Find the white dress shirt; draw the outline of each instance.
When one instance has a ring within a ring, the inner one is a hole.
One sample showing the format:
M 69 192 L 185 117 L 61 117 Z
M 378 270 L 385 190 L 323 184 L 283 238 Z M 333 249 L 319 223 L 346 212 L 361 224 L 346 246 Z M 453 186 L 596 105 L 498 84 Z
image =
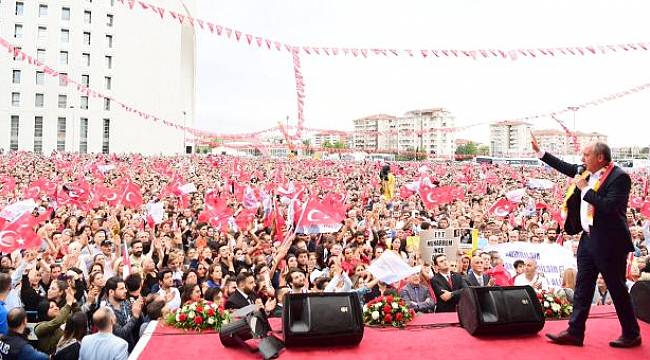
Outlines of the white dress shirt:
M 591 189 L 593 189 L 596 183 L 602 176 L 606 168 L 602 168 L 595 173 L 589 176 L 588 185 L 581 192 L 581 198 L 580 213 L 581 223 L 582 227 L 585 232 L 589 233 L 590 229 L 590 225 L 594 225 L 589 223 L 588 212 L 589 206 L 593 206 L 584 200 L 585 194 Z

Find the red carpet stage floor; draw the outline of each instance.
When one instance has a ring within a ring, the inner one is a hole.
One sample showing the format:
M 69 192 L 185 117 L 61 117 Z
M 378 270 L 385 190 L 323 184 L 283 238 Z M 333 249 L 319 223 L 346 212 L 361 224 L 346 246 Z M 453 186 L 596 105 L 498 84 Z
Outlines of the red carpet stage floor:
M 393 359 L 403 357 L 409 359 L 451 358 L 456 359 L 550 359 L 650 359 L 650 324 L 639 321 L 644 342 L 642 346 L 632 349 L 612 349 L 607 343 L 620 335 L 620 327 L 613 306 L 593 307 L 588 322 L 584 347 L 561 346 L 548 343 L 543 334 L 550 332 L 558 332 L 567 328 L 567 321 L 547 321 L 543 330 L 536 335 L 523 337 L 473 337 L 457 325 L 457 314 L 429 314 L 419 315 L 404 329 L 392 329 L 366 327 L 361 344 L 357 347 L 285 349 L 280 355 L 281 360 L 314 358 L 334 360 L 339 359 Z M 226 349 L 221 345 L 218 334 L 185 332 L 159 324 L 152 324 L 129 359 L 153 360 L 166 359 L 261 359 L 260 354 L 252 354 L 243 349 Z M 281 325 L 279 319 L 272 319 L 273 330 L 281 330 Z

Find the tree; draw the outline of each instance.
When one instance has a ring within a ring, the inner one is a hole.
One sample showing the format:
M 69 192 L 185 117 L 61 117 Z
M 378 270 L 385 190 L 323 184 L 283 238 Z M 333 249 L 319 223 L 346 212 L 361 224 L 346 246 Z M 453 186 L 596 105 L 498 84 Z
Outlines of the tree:
M 485 145 L 482 145 L 478 147 L 477 155 L 486 156 L 490 155 L 489 154 L 490 149 L 489 146 Z
M 302 141 L 305 150 L 304 150 L 306 155 L 311 155 L 312 153 L 311 146 L 311 141 L 308 139 Z
M 477 144 L 473 142 L 467 142 L 469 143 L 457 146 L 455 154 L 459 155 L 476 155 L 478 152 Z

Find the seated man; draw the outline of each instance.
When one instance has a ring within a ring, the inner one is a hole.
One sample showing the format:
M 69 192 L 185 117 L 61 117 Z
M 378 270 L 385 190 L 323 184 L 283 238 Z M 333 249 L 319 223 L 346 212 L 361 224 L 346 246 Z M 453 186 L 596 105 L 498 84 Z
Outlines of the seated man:
M 536 260 L 532 259 L 526 259 L 524 262 L 524 272 L 516 276 L 514 280 L 514 286 L 523 286 L 528 285 L 534 288 L 536 291 L 547 290 L 549 289 L 549 283 L 543 275 L 537 272 L 537 264 Z
M 427 313 L 435 311 L 435 304 L 430 294 L 428 287 L 422 285 L 420 273 L 412 275 L 409 279 L 409 283 L 400 291 L 400 296 L 406 303 L 409 308 L 419 312 Z

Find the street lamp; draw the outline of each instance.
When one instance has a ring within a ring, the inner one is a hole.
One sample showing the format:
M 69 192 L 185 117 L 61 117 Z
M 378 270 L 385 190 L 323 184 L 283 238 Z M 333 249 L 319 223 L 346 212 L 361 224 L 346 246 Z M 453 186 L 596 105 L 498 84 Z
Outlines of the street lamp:
M 72 105 L 70 105 L 69 108 L 70 109 L 72 114 L 71 117 L 71 121 L 72 131 L 71 152 L 75 152 L 75 143 L 76 135 L 75 116 L 75 107 Z
M 182 112 L 183 116 L 183 152 L 187 153 L 186 138 L 186 111 L 184 111 Z
M 575 106 L 570 106 L 566 109 L 572 111 L 573 117 L 573 132 L 574 138 L 576 142 L 575 146 L 577 146 L 578 139 L 576 125 L 576 113 L 579 109 L 579 107 Z M 577 149 L 574 149 L 576 152 L 577 154 Z

